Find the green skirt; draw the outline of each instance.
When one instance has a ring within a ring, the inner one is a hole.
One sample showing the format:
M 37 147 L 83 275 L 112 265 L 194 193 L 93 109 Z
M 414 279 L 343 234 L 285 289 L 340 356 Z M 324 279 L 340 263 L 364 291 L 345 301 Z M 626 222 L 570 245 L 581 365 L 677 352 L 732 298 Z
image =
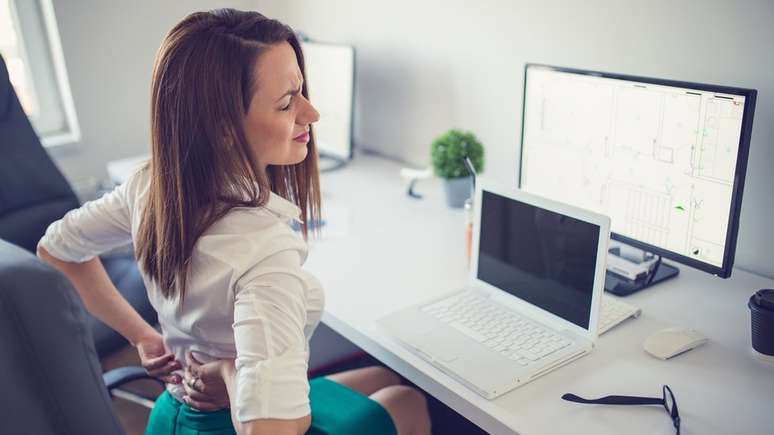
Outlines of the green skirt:
M 353 435 L 367 433 L 371 435 L 396 435 L 397 432 L 390 416 L 382 406 L 369 398 L 346 387 L 323 377 L 310 380 L 310 400 L 312 420 L 308 435 Z M 200 412 L 178 401 L 165 391 L 158 397 L 150 415 L 145 435 L 235 435 L 229 409 L 212 412 Z

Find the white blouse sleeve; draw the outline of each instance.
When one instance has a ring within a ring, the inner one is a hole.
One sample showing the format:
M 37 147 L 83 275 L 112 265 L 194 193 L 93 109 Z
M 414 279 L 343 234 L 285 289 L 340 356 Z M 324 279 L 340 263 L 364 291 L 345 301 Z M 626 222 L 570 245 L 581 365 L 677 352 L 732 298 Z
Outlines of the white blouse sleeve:
M 100 254 L 115 248 L 128 244 L 132 241 L 131 233 L 130 214 L 127 196 L 128 187 L 137 175 L 137 173 L 125 183 L 117 187 L 111 192 L 104 195 L 99 199 L 85 203 L 80 208 L 69 211 L 63 218 L 51 224 L 39 243 L 51 255 L 63 261 L 81 263 L 90 260 Z
M 299 418 L 310 414 L 306 340 L 304 333 L 306 321 L 306 284 L 303 278 L 301 266 L 305 256 L 305 251 L 286 246 L 284 250 L 273 253 L 262 260 L 241 277 L 236 287 L 233 328 L 237 355 L 236 362 L 236 416 L 240 422 L 266 418 L 285 419 Z

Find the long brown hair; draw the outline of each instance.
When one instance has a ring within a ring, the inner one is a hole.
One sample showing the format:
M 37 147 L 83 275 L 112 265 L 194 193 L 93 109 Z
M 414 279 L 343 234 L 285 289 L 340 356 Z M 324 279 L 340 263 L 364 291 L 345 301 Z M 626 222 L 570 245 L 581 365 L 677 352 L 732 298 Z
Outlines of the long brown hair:
M 142 270 L 155 281 L 167 299 L 179 293 L 181 302 L 184 298 L 187 272 L 195 244 L 207 228 L 237 206 L 259 207 L 265 205 L 271 191 L 297 204 L 301 210 L 302 236 L 307 237 L 307 222 L 318 219 L 320 214 L 320 195 L 316 148 L 312 131 L 305 160 L 297 164 L 267 167 L 265 173 L 257 167 L 243 129 L 243 121 L 256 85 L 253 75 L 255 61 L 273 44 L 288 42 L 295 52 L 301 72 L 305 77 L 304 60 L 299 41 L 290 27 L 255 12 L 222 9 L 213 11 L 192 13 L 175 26 L 163 40 L 155 61 L 151 89 L 151 136 L 152 158 L 145 170 L 150 171 L 150 185 L 137 240 L 136 254 Z M 308 98 L 305 79 L 302 94 Z

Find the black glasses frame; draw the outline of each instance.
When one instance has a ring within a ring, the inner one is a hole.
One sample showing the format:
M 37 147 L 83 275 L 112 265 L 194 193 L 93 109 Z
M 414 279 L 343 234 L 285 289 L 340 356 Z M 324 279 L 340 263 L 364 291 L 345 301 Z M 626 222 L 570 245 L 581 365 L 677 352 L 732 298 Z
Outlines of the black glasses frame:
M 603 397 L 596 399 L 586 399 L 571 393 L 563 394 L 562 399 L 573 402 L 585 404 L 624 405 L 662 405 L 670 416 L 677 433 L 675 434 L 680 435 L 680 417 L 675 397 L 670 387 L 665 384 L 662 389 L 663 397 L 657 398 L 634 396 L 628 396 L 612 395 Z

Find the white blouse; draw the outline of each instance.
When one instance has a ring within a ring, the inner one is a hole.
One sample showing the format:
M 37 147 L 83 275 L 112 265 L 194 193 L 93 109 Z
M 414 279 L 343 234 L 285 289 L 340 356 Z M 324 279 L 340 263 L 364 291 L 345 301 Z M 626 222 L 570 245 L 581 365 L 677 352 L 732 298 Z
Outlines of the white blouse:
M 236 358 L 236 415 L 240 422 L 263 418 L 294 419 L 310 414 L 307 373 L 310 337 L 320 320 L 324 303 L 323 292 L 318 280 L 302 269 L 307 253 L 307 245 L 290 227 L 291 220 L 299 218 L 300 211 L 294 204 L 272 193 L 264 208 L 237 207 L 206 230 L 194 247 L 182 310 L 176 299 L 165 299 L 156 284 L 143 274 L 150 302 L 157 312 L 166 346 L 185 367 L 185 352 L 191 349 L 198 360 L 206 362 L 221 358 Z M 53 256 L 67 262 L 84 262 L 104 252 L 136 240 L 149 184 L 149 172 L 141 170 L 111 192 L 68 213 L 60 220 L 50 225 L 41 241 L 42 246 Z M 167 390 L 180 401 L 185 394 L 182 385 L 167 384 Z

